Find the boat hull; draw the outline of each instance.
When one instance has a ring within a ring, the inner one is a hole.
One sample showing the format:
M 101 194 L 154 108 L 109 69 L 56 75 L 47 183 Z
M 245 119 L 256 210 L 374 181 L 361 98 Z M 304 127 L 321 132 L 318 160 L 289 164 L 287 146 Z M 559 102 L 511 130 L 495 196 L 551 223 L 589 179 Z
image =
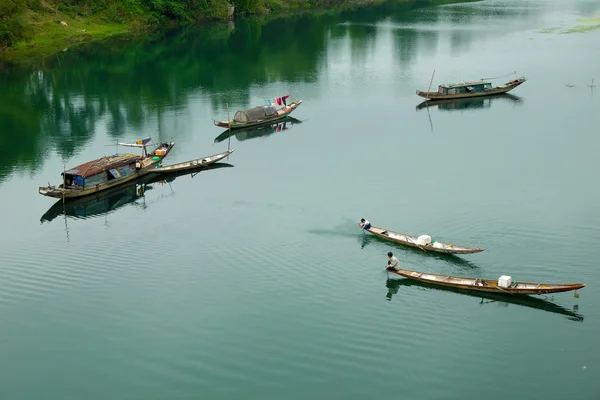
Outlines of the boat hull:
M 200 166 L 190 170 L 180 170 L 166 174 L 160 174 L 149 173 L 132 182 L 88 196 L 69 200 L 65 202 L 58 200 L 40 219 L 41 223 L 50 222 L 58 216 L 63 215 L 74 218 L 89 218 L 107 214 L 134 202 L 145 195 L 145 193 L 153 188 L 153 184 L 160 182 L 172 182 L 178 177 L 186 175 L 194 175 L 200 172 L 214 169 L 232 167 L 233 165 L 222 163 L 215 163 L 207 166 Z
M 495 292 L 480 292 L 464 290 L 458 288 L 441 286 L 409 279 L 398 278 L 397 280 L 395 276 L 390 278 L 385 282 L 388 289 L 388 299 L 397 294 L 398 288 L 410 287 L 430 289 L 440 291 L 444 291 L 480 299 L 479 303 L 484 304 L 483 299 L 488 303 L 499 302 L 521 306 L 562 315 L 573 321 L 584 322 L 584 316 L 573 310 L 570 310 L 540 297 L 528 296 L 509 296 L 503 293 Z
M 460 246 L 456 246 L 444 243 L 439 243 L 445 247 L 441 248 L 435 247 L 432 245 L 419 245 L 417 241 L 418 237 L 382 229 L 373 226 L 365 231 L 367 231 L 377 237 L 400 244 L 421 249 L 426 252 L 432 252 L 450 254 L 469 254 L 478 253 L 484 251 L 484 248 L 475 248 Z
M 489 90 L 481 92 L 468 93 L 448 94 L 443 94 L 436 92 L 429 92 L 417 90 L 416 93 L 419 96 L 429 100 L 446 100 L 461 99 L 479 97 L 488 96 L 492 96 L 507 93 L 512 90 L 524 83 L 526 79 L 522 79 L 517 81 L 516 83 L 499 86 Z
M 169 147 L 164 155 L 158 156 L 158 160 L 154 161 L 150 157 L 146 159 L 143 166 L 140 170 L 136 171 L 125 177 L 108 182 L 102 183 L 92 187 L 86 188 L 80 188 L 74 189 L 70 188 L 64 189 L 62 185 L 56 186 L 39 187 L 38 190 L 39 194 L 49 197 L 63 199 L 71 199 L 84 197 L 92 195 L 112 189 L 134 181 L 150 172 L 166 158 L 174 145 L 172 141 Z
M 227 157 L 234 152 L 234 148 L 225 152 L 206 157 L 162 167 L 155 168 L 149 172 L 152 173 L 165 173 L 178 172 L 197 169 L 211 165 Z
M 284 108 L 278 110 L 278 115 L 273 117 L 262 120 L 248 122 L 246 123 L 232 121 L 214 121 L 214 125 L 220 127 L 233 130 L 258 126 L 267 125 L 284 120 L 287 117 L 297 108 L 302 104 L 302 100 L 298 100 L 293 102 L 288 106 Z
M 215 144 L 221 142 L 233 136 L 239 141 L 247 140 L 262 137 L 266 137 L 275 133 L 284 131 L 290 129 L 294 125 L 303 122 L 289 115 L 281 121 L 277 121 L 266 124 L 253 127 L 248 127 L 240 129 L 236 129 L 231 131 L 228 129 L 224 131 L 214 139 Z M 286 126 L 288 123 L 290 127 Z
M 472 291 L 492 293 L 503 293 L 513 295 L 536 295 L 565 292 L 582 289 L 585 285 L 581 283 L 569 284 L 541 284 L 529 282 L 516 282 L 508 288 L 498 287 L 498 280 L 459 277 L 408 270 L 402 270 L 396 271 L 389 271 L 389 272 L 405 278 L 434 285 Z
M 521 98 L 512 94 L 506 93 L 497 94 L 488 96 L 472 98 L 456 99 L 451 100 L 451 99 L 438 100 L 428 99 L 424 100 L 415 107 L 418 111 L 430 107 L 438 106 L 438 109 L 442 111 L 459 111 L 471 109 L 483 109 L 491 106 L 491 102 L 500 99 L 505 99 L 517 103 L 522 102 Z
M 134 181 L 144 175 L 142 172 L 135 172 L 128 176 L 110 183 L 104 183 L 94 187 L 81 189 L 77 190 L 73 189 L 64 189 L 61 187 L 39 187 L 39 193 L 45 196 L 56 198 L 70 199 L 83 197 L 106 191 Z

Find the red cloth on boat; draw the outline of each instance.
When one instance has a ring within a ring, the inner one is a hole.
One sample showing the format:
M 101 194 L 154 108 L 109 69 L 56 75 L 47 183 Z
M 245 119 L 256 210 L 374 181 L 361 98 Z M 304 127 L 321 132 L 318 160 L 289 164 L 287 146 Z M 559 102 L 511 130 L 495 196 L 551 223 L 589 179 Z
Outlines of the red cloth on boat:
M 280 105 L 282 104 L 281 96 L 280 98 L 279 96 L 276 100 L 277 104 Z

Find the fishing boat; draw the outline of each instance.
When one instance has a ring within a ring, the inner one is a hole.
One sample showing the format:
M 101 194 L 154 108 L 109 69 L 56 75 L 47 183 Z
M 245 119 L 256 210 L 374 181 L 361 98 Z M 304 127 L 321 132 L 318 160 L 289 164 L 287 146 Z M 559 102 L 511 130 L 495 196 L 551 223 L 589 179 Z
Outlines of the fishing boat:
M 282 121 L 253 127 L 238 129 L 232 131 L 228 130 L 223 131 L 221 134 L 214 139 L 215 144 L 221 142 L 233 136 L 239 141 L 242 141 L 262 137 L 267 137 L 275 133 L 277 133 L 291 129 L 293 125 L 303 122 L 293 117 L 289 116 Z
M 189 175 L 192 177 L 201 172 L 223 168 L 233 167 L 233 165 L 225 163 L 214 163 L 207 166 L 201 166 L 192 170 L 189 169 L 181 171 L 171 172 L 167 174 L 147 174 L 132 182 L 128 183 L 88 196 L 72 199 L 66 202 L 58 200 L 44 213 L 40 219 L 41 223 L 49 222 L 62 215 L 66 217 L 78 219 L 86 219 L 98 216 L 104 216 L 126 206 L 136 204 L 140 198 L 144 197 L 146 193 L 154 188 L 156 184 L 173 182 L 177 178 Z
M 485 304 L 498 303 L 507 305 L 512 304 L 516 305 L 563 315 L 573 321 L 580 322 L 584 322 L 584 316 L 577 311 L 568 309 L 541 297 L 523 296 L 508 296 L 500 291 L 494 292 L 469 291 L 449 286 L 441 286 L 419 281 L 408 279 L 396 279 L 390 278 L 386 280 L 386 286 L 388 290 L 386 297 L 391 300 L 392 296 L 397 294 L 400 288 L 411 287 L 431 289 L 433 290 L 450 292 L 479 299 L 479 304 Z
M 484 251 L 484 248 L 476 248 L 459 246 L 452 244 L 443 243 L 433 239 L 428 235 L 415 236 L 383 229 L 372 226 L 370 228 L 365 230 L 374 235 L 383 239 L 392 241 L 392 242 L 417 248 L 427 252 L 432 252 L 452 254 L 467 254 L 478 253 Z
M 197 169 L 211 165 L 227 157 L 235 151 L 232 148 L 231 150 L 210 156 L 192 160 L 170 165 L 167 166 L 163 166 L 152 169 L 149 173 L 163 173 L 178 172 Z
M 486 109 L 491 107 L 492 103 L 500 99 L 506 100 L 511 102 L 514 104 L 524 104 L 520 97 L 507 93 L 502 94 L 492 95 L 484 97 L 466 98 L 447 100 L 425 100 L 416 106 L 417 111 L 437 106 L 437 109 L 443 111 L 459 111 L 477 109 Z
M 509 81 L 502 85 L 493 87 L 491 82 L 483 80 L 467 82 L 462 82 L 438 85 L 438 91 L 436 92 L 423 91 L 417 90 L 416 94 L 428 100 L 444 100 L 457 99 L 495 95 L 509 92 L 526 81 L 525 77 L 520 77 Z
M 39 187 L 39 193 L 50 197 L 68 199 L 81 197 L 107 190 L 134 180 L 145 174 L 151 169 L 159 166 L 162 160 L 168 155 L 175 143 L 171 142 L 162 142 L 149 154 L 146 148 L 152 138 L 147 138 L 133 143 L 117 143 L 118 146 L 137 147 L 142 149 L 142 155 L 130 154 L 118 154 L 107 156 L 81 164 L 62 173 L 63 183 L 57 186 L 49 185 L 45 187 Z
M 274 105 L 269 105 L 259 106 L 244 110 L 238 110 L 234 115 L 233 119 L 226 121 L 218 121 L 214 120 L 215 125 L 223 128 L 232 129 L 238 129 L 274 123 L 283 120 L 287 117 L 297 108 L 302 104 L 302 100 L 296 100 L 277 109 Z
M 513 282 L 511 276 L 502 276 L 497 280 L 462 277 L 400 269 L 396 271 L 387 270 L 390 272 L 406 278 L 435 285 L 450 287 L 473 291 L 497 293 L 502 293 L 514 295 L 535 295 L 564 292 L 576 290 L 586 287 L 583 283 L 563 284 L 553 284 L 526 282 Z

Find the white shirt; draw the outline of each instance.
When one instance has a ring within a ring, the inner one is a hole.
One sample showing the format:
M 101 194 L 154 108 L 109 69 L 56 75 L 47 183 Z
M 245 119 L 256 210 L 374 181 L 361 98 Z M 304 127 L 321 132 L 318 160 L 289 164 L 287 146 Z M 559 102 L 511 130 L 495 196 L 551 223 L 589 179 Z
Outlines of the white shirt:
M 393 257 L 389 260 L 390 262 L 388 266 L 395 269 L 400 269 L 400 263 L 398 259 L 394 256 L 391 256 Z
M 364 221 L 363 226 L 369 225 L 371 223 L 367 220 L 365 220 L 365 223 Z

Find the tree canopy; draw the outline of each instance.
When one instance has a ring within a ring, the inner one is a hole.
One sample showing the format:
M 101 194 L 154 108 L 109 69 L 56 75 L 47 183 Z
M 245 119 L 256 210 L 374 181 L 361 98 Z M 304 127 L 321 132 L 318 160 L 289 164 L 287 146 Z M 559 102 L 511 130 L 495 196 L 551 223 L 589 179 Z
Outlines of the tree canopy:
M 26 10 L 27 6 L 26 0 L 0 0 L 0 55 L 15 42 L 25 40 L 31 36 L 30 31 L 24 22 L 24 11 Z

